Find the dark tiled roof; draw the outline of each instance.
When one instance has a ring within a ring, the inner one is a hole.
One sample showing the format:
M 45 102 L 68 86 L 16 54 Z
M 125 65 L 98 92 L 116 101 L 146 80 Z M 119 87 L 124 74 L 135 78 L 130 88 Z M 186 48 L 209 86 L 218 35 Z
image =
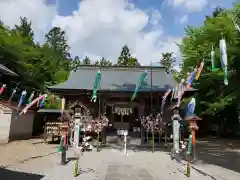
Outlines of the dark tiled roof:
M 133 91 L 138 80 L 142 72 L 147 69 L 148 71 L 148 75 L 146 79 L 146 83 L 138 91 L 151 91 L 151 73 L 152 75 L 152 91 L 166 91 L 167 88 L 171 87 L 171 88 L 175 86 L 175 82 L 171 74 L 165 74 L 165 67 L 152 67 L 148 66 L 134 67 L 122 67 L 113 66 L 109 67 L 101 67 L 101 73 L 102 77 L 101 79 L 100 90 L 117 91 Z M 74 90 L 78 89 L 87 90 L 92 90 L 93 88 L 96 73 L 99 69 L 99 67 L 93 66 L 81 66 L 75 71 L 71 72 L 68 80 L 63 83 L 49 87 L 50 91 L 59 90 Z M 152 73 L 150 72 L 152 68 Z
M 17 74 L 6 67 L 4 65 L 0 64 L 0 72 L 5 74 L 8 75 L 15 76 L 19 76 Z

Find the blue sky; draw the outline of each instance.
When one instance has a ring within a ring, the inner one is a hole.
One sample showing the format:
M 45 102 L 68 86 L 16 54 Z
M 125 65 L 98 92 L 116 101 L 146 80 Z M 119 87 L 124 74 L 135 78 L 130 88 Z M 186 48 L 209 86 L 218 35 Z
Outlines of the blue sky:
M 210 0 L 213 2 L 210 4 L 205 8 L 204 8 L 199 12 L 189 12 L 191 13 L 186 12 L 186 9 L 180 7 L 176 8 L 171 7 L 167 2 L 167 0 L 129 0 L 129 2 L 133 3 L 136 7 L 143 10 L 154 9 L 158 10 L 160 11 L 162 16 L 161 23 L 163 26 L 165 31 L 164 33 L 168 35 L 177 36 L 185 35 L 184 34 L 184 28 L 186 24 L 181 24 L 174 22 L 176 21 L 176 17 L 180 17 L 186 15 L 188 15 L 188 20 L 187 24 L 192 26 L 199 26 L 203 23 L 205 16 L 211 14 L 214 8 L 215 7 L 219 5 L 222 7 L 227 8 L 231 8 L 234 1 L 230 0 Z M 58 11 L 59 15 L 64 16 L 71 15 L 73 11 L 78 9 L 79 4 L 79 0 L 46 0 L 51 4 L 56 4 L 57 1 Z M 198 1 L 196 0 L 191 0 L 194 1 Z
M 35 40 L 41 43 L 45 41 L 45 35 L 53 26 L 58 27 L 65 31 L 72 57 L 77 56 L 81 58 L 87 56 L 93 61 L 99 60 L 103 57 L 112 61 L 115 63 L 120 54 L 122 48 L 126 43 L 130 49 L 132 56 L 137 58 L 140 63 L 144 65 L 148 65 L 152 62 L 159 62 L 162 53 L 167 52 L 173 52 L 178 62 L 182 59 L 177 43 L 180 43 L 184 35 L 184 29 L 186 25 L 195 26 L 201 26 L 206 15 L 211 15 L 213 9 L 219 5 L 224 8 L 228 8 L 232 7 L 232 0 L 127 0 L 56 0 L 39 0 L 26 0 L 0 1 L 0 18 L 7 26 L 12 27 L 16 24 L 20 24 L 20 17 L 27 17 L 32 23 L 32 27 L 35 34 Z

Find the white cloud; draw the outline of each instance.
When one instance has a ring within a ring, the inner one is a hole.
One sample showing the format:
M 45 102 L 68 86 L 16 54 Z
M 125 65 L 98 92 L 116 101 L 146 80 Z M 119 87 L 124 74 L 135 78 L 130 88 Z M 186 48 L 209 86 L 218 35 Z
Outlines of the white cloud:
M 208 5 L 208 0 L 168 0 L 168 3 L 174 7 L 178 8 L 180 7 L 184 7 L 190 12 L 198 12 L 200 11 Z
M 51 26 L 51 22 L 52 20 L 55 16 L 55 7 L 53 6 L 48 6 L 44 4 L 44 0 L 4 0 L 0 1 L 0 19 L 8 26 L 12 28 L 15 24 L 19 24 L 21 15 L 23 17 L 27 17 L 28 19 L 32 21 L 32 27 L 35 32 L 35 37 L 37 41 L 43 41 L 43 39 L 44 35 Z
M 175 43 L 180 41 L 180 37 L 164 37 L 162 27 L 159 23 L 161 16 L 160 12 L 155 10 L 149 15 L 144 11 L 137 8 L 134 5 L 123 0 L 97 0 L 81 1 L 78 9 L 68 16 L 56 16 L 54 6 L 45 5 L 44 0 L 5 0 L 0 2 L 0 19 L 7 25 L 12 27 L 15 24 L 19 24 L 19 16 L 25 16 L 32 21 L 37 40 L 42 42 L 44 35 L 49 29 L 51 24 L 62 28 L 66 31 L 72 55 L 77 55 L 80 57 L 87 55 L 95 58 L 100 57 L 104 57 L 116 62 L 117 57 L 120 53 L 122 47 L 125 43 L 130 47 L 132 54 L 136 56 L 142 64 L 148 64 L 152 61 L 159 61 L 160 55 L 163 52 L 170 52 L 179 53 Z M 154 25 L 154 27 L 146 32 L 143 31 L 149 23 Z
M 150 23 L 154 25 L 158 25 L 159 24 L 161 19 L 161 15 L 159 11 L 157 10 L 153 10 L 151 14 L 151 16 Z
M 176 19 L 175 18 L 176 22 L 180 23 L 181 24 L 186 24 L 188 21 L 188 15 L 182 15 L 184 16 L 180 17 L 180 20 L 177 16 Z

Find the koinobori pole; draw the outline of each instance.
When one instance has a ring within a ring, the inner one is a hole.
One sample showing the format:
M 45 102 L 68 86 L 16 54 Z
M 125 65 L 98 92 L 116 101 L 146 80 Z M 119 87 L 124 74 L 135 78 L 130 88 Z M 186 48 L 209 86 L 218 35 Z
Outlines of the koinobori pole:
M 151 106 L 150 104 L 151 108 L 151 113 L 153 113 L 153 99 L 152 86 L 152 61 L 151 63 L 151 93 L 150 91 L 151 95 L 150 93 L 151 98 L 150 96 L 151 100 Z

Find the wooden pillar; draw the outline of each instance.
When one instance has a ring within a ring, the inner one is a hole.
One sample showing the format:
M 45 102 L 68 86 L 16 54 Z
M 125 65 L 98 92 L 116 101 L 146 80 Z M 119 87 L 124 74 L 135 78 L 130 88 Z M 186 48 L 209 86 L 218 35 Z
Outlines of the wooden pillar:
M 191 130 L 192 140 L 193 159 L 194 161 L 198 158 L 195 157 L 197 157 L 196 152 L 196 131 L 198 130 L 197 121 L 202 119 L 197 117 L 198 116 L 193 115 L 193 116 L 186 117 L 185 119 L 189 121 L 189 129 Z
M 196 129 L 197 131 L 196 121 L 195 120 L 191 120 L 190 122 L 190 126 L 192 138 L 192 142 L 193 152 L 193 159 L 196 160 Z
M 46 128 L 46 115 L 44 119 L 44 143 L 47 143 L 47 128 Z M 38 118 L 38 117 L 37 117 Z M 38 119 L 37 119 L 38 120 Z

